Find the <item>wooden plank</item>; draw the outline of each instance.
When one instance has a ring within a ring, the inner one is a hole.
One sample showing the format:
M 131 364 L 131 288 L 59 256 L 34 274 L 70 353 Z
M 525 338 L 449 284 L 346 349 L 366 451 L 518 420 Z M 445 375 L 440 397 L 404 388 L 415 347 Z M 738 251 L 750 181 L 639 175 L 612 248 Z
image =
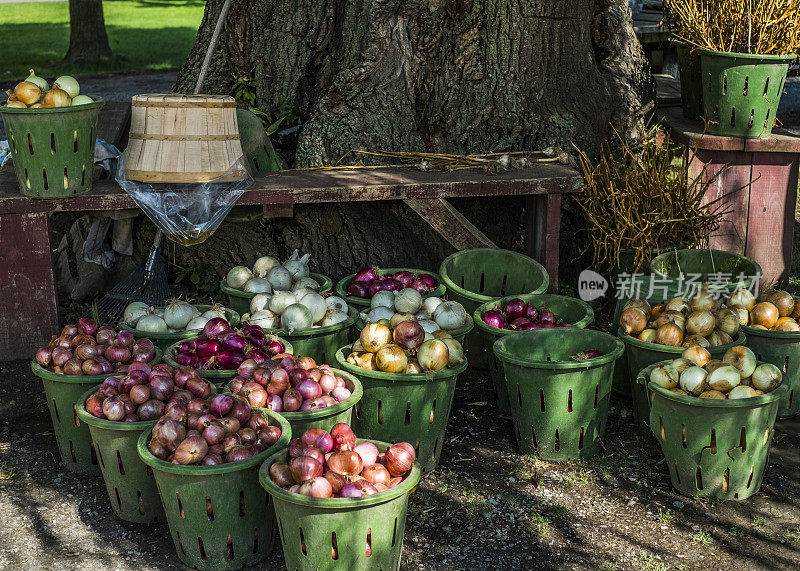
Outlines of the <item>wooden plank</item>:
M 286 204 L 271 204 L 262 206 L 262 217 L 266 219 L 289 218 L 293 217 L 293 204 L 290 203 Z
M 536 195 L 528 196 L 526 202 L 526 216 L 527 220 L 525 241 L 527 254 L 540 262 L 546 269 L 550 278 L 548 291 L 552 293 L 558 293 L 559 267 L 559 251 L 561 207 L 561 197 L 558 193 L 549 195 Z
M 448 242 L 458 250 L 477 248 L 497 248 L 497 246 L 465 217 L 453 207 L 451 203 L 444 199 L 408 199 L 403 201 L 418 214 Z
M 44 213 L 4 215 L 0 217 L 0 241 L 4 246 L 4 269 L 0 275 L 0 359 L 31 358 L 37 348 L 49 341 L 51 335 L 58 332 L 57 305 L 52 264 L 51 247 L 49 241 L 48 215 Z

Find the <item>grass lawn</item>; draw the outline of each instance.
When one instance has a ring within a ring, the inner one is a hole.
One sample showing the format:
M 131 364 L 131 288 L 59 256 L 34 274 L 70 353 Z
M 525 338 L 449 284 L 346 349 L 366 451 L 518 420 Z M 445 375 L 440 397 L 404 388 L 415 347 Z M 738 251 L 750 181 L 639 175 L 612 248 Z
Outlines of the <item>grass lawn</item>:
M 200 0 L 165 1 L 161 0 L 104 1 L 104 15 L 111 48 L 117 57 L 114 61 L 88 66 L 67 66 L 60 63 L 67 50 L 69 42 L 68 2 L 0 3 L 0 81 L 21 80 L 27 77 L 29 68 L 34 68 L 39 75 L 51 80 L 62 74 L 78 75 L 82 74 L 176 68 L 182 64 L 190 51 L 203 15 L 205 2 Z

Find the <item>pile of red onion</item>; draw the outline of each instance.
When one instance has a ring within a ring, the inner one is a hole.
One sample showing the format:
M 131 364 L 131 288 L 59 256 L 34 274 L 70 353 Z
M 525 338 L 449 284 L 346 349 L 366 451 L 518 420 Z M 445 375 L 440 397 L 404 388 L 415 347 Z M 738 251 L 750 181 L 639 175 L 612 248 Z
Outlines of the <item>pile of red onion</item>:
M 370 267 L 360 270 L 355 276 L 347 291 L 347 295 L 360 298 L 370 299 L 379 291 L 398 291 L 404 288 L 413 288 L 422 295 L 426 295 L 432 292 L 438 285 L 435 279 L 428 273 L 415 274 L 407 270 L 379 275 L 379 269 Z
M 543 307 L 537 308 L 534 304 L 529 304 L 518 298 L 509 301 L 503 309 L 491 309 L 483 313 L 482 317 L 484 322 L 491 327 L 502 329 L 525 331 L 543 328 L 566 327 L 570 325 L 557 319 L 551 311 Z
M 85 404 L 86 411 L 98 418 L 114 421 L 132 422 L 156 420 L 164 414 L 166 403 L 177 396 L 203 399 L 209 396 L 211 388 L 209 383 L 200 377 L 196 370 L 186 367 L 176 369 L 166 364 L 159 364 L 152 367 L 144 363 L 136 362 L 129 365 L 126 375 L 108 377 L 88 399 Z
M 179 343 L 174 359 L 179 365 L 193 367 L 202 370 L 235 370 L 248 359 L 260 364 L 283 352 L 285 348 L 281 342 L 266 335 L 260 326 L 243 323 L 241 330 L 234 330 L 225 319 L 217 317 L 208 321 L 201 334 L 195 341 Z
M 126 373 L 129 363 L 149 363 L 155 358 L 155 346 L 149 339 L 135 339 L 130 330 L 117 332 L 109 326 L 98 326 L 94 320 L 89 318 L 80 318 L 77 323 L 65 325 L 59 337 L 54 337 L 48 345 L 39 349 L 36 354 L 35 359 L 40 366 L 54 373 L 72 376 L 94 376 L 115 373 Z
M 345 380 L 328 365 L 317 365 L 311 357 L 296 358 L 286 355 L 268 360 L 260 364 L 250 359 L 244 361 L 237 371 L 237 375 L 230 384 L 230 390 L 235 394 L 245 397 L 251 406 L 268 408 L 277 413 L 305 412 L 333 406 L 350 398 L 352 393 L 346 386 Z
M 277 442 L 281 435 L 280 427 L 270 425 L 265 417 L 253 411 L 244 399 L 228 394 L 217 395 L 210 399 L 194 398 L 186 391 L 177 391 L 166 404 L 163 415 L 153 428 L 148 448 L 153 455 L 163 460 L 177 464 L 211 466 L 244 460 L 262 452 Z
M 276 462 L 271 465 L 269 471 L 272 482 L 290 492 L 317 498 L 358 498 L 382 492 L 397 486 L 412 469 L 416 456 L 413 446 L 406 442 L 397 443 L 388 448 L 385 453 L 380 453 L 374 444 L 367 442 L 357 444 L 356 436 L 348 424 L 340 423 L 332 427 L 330 432 L 317 428 L 308 430 L 299 438 L 291 439 L 289 446 L 289 463 Z

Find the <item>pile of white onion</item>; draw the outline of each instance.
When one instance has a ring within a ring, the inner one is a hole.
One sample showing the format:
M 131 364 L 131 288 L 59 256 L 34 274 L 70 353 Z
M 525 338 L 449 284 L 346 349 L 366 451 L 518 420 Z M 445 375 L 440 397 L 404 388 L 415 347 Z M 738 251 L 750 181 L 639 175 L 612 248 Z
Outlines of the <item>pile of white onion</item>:
M 771 392 L 781 385 L 782 378 L 780 370 L 774 365 L 767 363 L 758 364 L 755 354 L 745 346 L 732 347 L 726 352 L 721 361 L 712 359 L 707 349 L 698 345 L 694 345 L 684 350 L 681 357 L 672 361 L 658 364 L 651 370 L 649 378 L 651 382 L 678 394 L 708 399 L 741 399 L 754 397 Z
M 412 316 L 423 328 L 429 335 L 438 330 L 451 331 L 464 326 L 467 320 L 467 313 L 463 305 L 455 301 L 445 301 L 437 297 L 422 298 L 421 294 L 412 288 L 405 288 L 398 291 L 379 291 L 371 298 L 369 311 L 360 315 L 367 325 L 391 320 L 394 315 Z
M 226 308 L 216 305 L 202 313 L 193 305 L 183 300 L 173 300 L 165 307 L 153 307 L 141 302 L 132 302 L 125 308 L 122 323 L 142 333 L 176 333 L 188 331 L 201 331 L 210 319 L 220 317 L 227 320 Z

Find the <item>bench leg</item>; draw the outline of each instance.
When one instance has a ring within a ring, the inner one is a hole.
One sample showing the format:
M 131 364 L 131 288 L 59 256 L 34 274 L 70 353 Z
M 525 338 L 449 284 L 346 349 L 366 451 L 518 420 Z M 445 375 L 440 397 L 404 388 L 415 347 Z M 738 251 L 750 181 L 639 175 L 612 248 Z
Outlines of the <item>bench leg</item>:
M 561 194 L 541 194 L 539 195 L 529 195 L 526 200 L 527 221 L 526 236 L 526 250 L 527 254 L 541 263 L 548 272 L 550 281 L 548 292 L 557 293 L 558 289 L 559 267 L 559 238 L 561 211 Z
M 0 274 L 0 359 L 32 358 L 36 349 L 49 341 L 52 335 L 58 333 L 58 315 L 47 213 L 27 213 L 23 214 L 4 214 L 0 216 L 0 241 L 5 251 L 5 266 Z

